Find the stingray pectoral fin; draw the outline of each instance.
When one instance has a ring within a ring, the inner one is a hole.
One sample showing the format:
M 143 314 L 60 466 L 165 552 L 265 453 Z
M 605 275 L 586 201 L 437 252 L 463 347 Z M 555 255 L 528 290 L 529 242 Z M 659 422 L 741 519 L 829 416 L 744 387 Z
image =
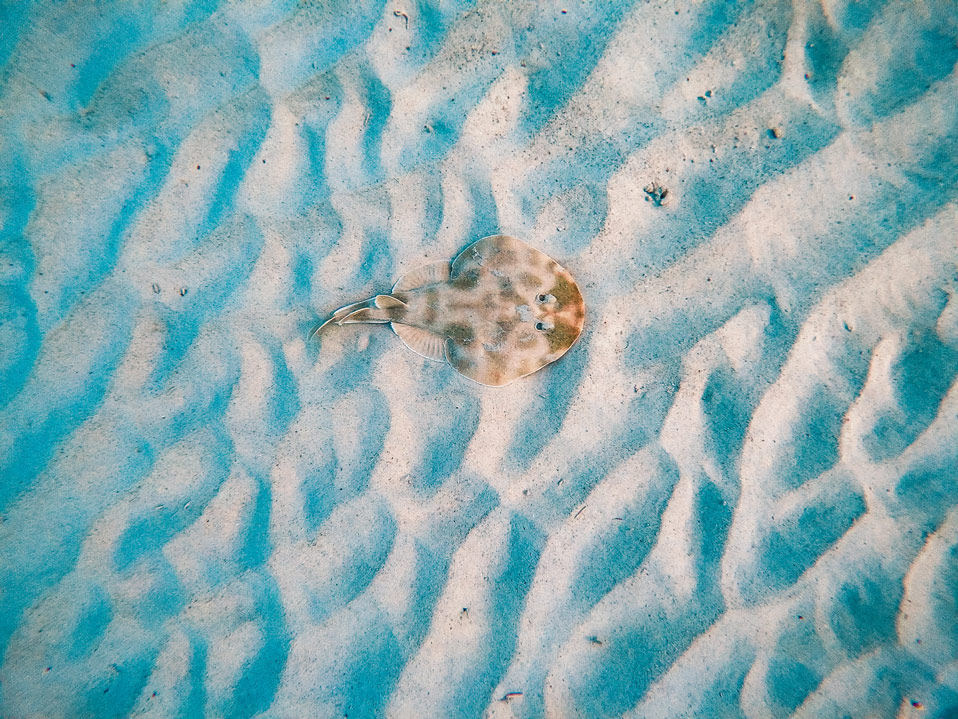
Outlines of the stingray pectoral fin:
M 391 326 L 393 330 L 406 346 L 414 352 L 431 360 L 442 361 L 446 359 L 444 347 L 444 341 L 442 337 L 426 330 L 393 322 Z
M 517 377 L 503 371 L 502 357 L 493 355 L 483 350 L 482 346 L 474 342 L 467 343 L 455 341 L 451 338 L 447 338 L 444 347 L 447 361 L 461 374 L 471 380 L 486 386 L 498 387 L 506 385 Z
M 425 264 L 408 272 L 399 278 L 393 287 L 393 292 L 405 291 L 428 285 L 448 281 L 450 272 L 450 264 L 447 260 Z
M 524 258 L 530 251 L 537 252 L 528 245 L 517 238 L 505 235 L 493 235 L 482 238 L 463 249 L 452 261 L 450 269 L 450 277 L 455 278 L 465 276 L 484 267 L 509 269 Z

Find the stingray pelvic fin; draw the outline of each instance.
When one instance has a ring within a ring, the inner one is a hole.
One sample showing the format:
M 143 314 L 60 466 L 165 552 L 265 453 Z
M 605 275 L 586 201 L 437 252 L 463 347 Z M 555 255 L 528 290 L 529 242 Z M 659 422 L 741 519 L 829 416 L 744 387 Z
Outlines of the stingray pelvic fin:
M 308 335 L 307 342 L 331 323 L 338 325 L 360 323 L 388 323 L 396 319 L 396 315 L 406 308 L 406 304 L 397 298 L 387 294 L 379 294 L 367 300 L 347 305 L 338 309 L 326 320 L 312 329 Z

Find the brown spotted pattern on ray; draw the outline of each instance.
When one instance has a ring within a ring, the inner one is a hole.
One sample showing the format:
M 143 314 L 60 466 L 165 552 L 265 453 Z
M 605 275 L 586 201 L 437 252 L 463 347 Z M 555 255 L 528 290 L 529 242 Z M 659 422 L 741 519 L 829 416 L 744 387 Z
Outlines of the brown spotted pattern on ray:
M 443 327 L 443 335 L 457 343 L 468 343 L 474 340 L 474 331 L 468 324 L 460 323 L 451 323 Z
M 456 288 L 462 290 L 468 290 L 473 289 L 477 286 L 479 279 L 479 272 L 476 270 L 472 270 L 457 277 L 452 281 L 452 285 Z
M 519 281 L 524 288 L 537 288 L 544 282 L 541 276 L 528 272 L 524 272 L 519 277 Z
M 461 252 L 446 270 L 444 264 L 433 263 L 402 277 L 395 285 L 403 289 L 390 296 L 379 296 L 379 304 L 372 300 L 339 309 L 326 323 L 344 324 L 359 321 L 391 324 L 409 348 L 431 359 L 445 359 L 463 375 L 482 384 L 500 386 L 531 373 L 562 356 L 580 336 L 584 319 L 584 306 L 581 293 L 571 275 L 553 259 L 513 237 L 498 235 L 481 239 Z

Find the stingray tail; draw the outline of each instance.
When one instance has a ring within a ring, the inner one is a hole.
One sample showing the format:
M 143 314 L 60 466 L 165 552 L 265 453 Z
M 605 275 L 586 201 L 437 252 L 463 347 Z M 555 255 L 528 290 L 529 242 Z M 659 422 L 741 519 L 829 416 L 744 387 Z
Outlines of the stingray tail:
M 325 321 L 311 330 L 307 338 L 307 342 L 315 335 L 331 324 L 340 325 L 358 323 L 389 323 L 401 318 L 406 309 L 406 304 L 392 295 L 384 295 L 380 294 L 364 301 L 355 303 L 339 308 Z

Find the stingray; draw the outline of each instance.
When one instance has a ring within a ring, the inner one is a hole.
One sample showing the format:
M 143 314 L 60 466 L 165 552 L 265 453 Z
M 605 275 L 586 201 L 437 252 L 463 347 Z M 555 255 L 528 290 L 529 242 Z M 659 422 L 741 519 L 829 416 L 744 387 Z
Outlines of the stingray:
M 310 337 L 331 324 L 342 325 L 360 323 L 389 324 L 401 340 L 416 353 L 431 360 L 445 361 L 470 380 L 489 386 L 502 386 L 538 370 L 561 357 L 578 340 L 584 321 L 584 302 L 579 289 L 569 272 L 546 254 L 511 236 L 496 235 L 483 238 L 464 249 L 452 262 L 429 263 L 402 276 L 388 293 L 342 307 L 310 333 Z

